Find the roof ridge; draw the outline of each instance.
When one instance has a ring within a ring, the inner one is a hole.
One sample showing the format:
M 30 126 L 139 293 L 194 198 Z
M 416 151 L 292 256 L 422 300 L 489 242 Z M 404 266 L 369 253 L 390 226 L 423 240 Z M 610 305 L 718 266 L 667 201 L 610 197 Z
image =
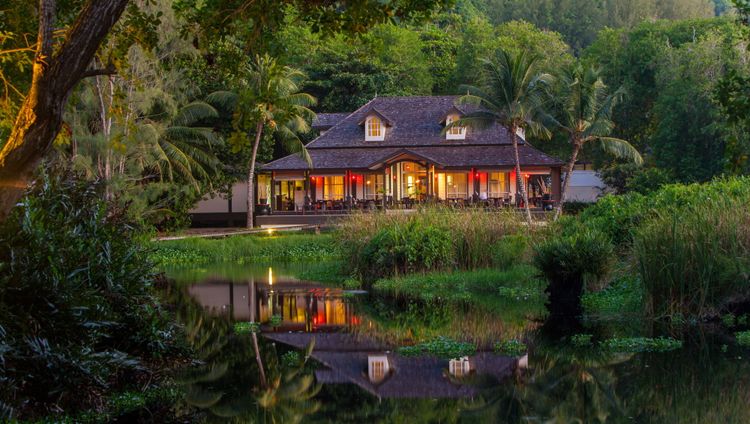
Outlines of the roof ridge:
M 375 97 L 360 107 L 355 110 L 335 124 L 325 132 L 328 133 L 333 129 L 339 126 L 340 125 L 350 117 L 374 101 L 377 97 Z M 305 146 L 307 148 L 318 141 L 323 135 L 324 134 L 321 134 Z

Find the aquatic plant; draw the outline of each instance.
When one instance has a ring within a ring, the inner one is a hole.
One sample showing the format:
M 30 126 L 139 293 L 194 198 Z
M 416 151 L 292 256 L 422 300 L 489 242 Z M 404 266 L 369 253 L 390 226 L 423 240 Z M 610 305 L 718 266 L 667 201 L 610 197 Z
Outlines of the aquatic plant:
M 601 290 L 595 291 L 590 291 L 583 294 L 581 300 L 584 312 L 589 316 L 600 318 L 619 320 L 630 319 L 634 316 L 642 314 L 644 309 L 643 304 L 644 295 L 643 292 L 643 286 L 638 276 L 630 275 L 623 275 L 610 282 L 608 286 Z
M 503 341 L 495 343 L 494 350 L 496 353 L 511 356 L 520 356 L 527 352 L 527 348 L 526 344 L 519 340 L 515 339 L 510 339 L 512 340 Z
M 748 331 L 743 331 L 735 333 L 735 336 L 739 345 L 744 346 L 750 346 L 750 330 Z
M 412 346 L 406 346 L 398 348 L 397 352 L 404 356 L 413 356 L 428 355 L 446 359 L 450 359 L 459 358 L 465 356 L 470 356 L 476 353 L 476 345 L 466 342 L 461 342 L 442 336 L 433 340 Z
M 604 348 L 614 352 L 626 352 L 630 353 L 639 352 L 664 352 L 682 348 L 682 341 L 671 338 L 660 337 L 656 338 L 634 337 L 632 338 L 614 338 L 603 341 L 601 344 Z
M 579 347 L 583 347 L 592 346 L 592 334 L 576 334 L 571 336 L 570 340 L 573 345 Z
M 252 333 L 260 333 L 260 324 L 256 322 L 236 322 L 233 326 L 235 333 L 239 334 Z

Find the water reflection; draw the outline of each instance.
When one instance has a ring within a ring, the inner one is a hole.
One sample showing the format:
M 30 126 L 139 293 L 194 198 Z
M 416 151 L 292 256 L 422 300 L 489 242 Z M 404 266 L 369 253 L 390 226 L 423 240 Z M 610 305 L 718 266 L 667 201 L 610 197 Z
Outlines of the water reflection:
M 455 324 L 449 322 L 469 319 L 463 310 L 431 309 L 408 309 L 413 306 L 381 302 L 376 298 L 363 299 L 362 305 L 348 299 L 346 293 L 296 279 L 281 267 L 264 268 L 243 274 L 234 270 L 231 277 L 203 270 L 200 279 L 187 281 L 175 299 L 178 315 L 196 352 L 196 362 L 178 378 L 186 394 L 185 402 L 204 411 L 210 421 L 295 422 L 415 422 L 526 423 L 533 422 L 750 423 L 750 366 L 747 349 L 734 345 L 733 337 L 716 328 L 693 326 L 680 331 L 658 328 L 652 324 L 639 326 L 611 323 L 596 325 L 550 321 L 543 328 L 524 327 L 529 359 L 521 361 L 484 351 L 472 356 L 449 359 L 401 356 L 393 351 L 404 338 L 374 337 L 369 332 L 386 331 L 387 324 L 412 333 L 436 326 L 441 332 Z M 624 354 L 601 350 L 597 345 L 581 347 L 572 345 L 570 336 L 577 333 L 592 334 L 595 341 L 613 337 L 666 335 L 684 340 L 684 348 L 673 352 Z M 277 331 L 267 324 L 258 348 L 268 375 L 268 384 L 262 386 L 251 336 L 233 333 L 233 320 L 270 322 L 275 314 L 282 319 Z M 287 356 L 290 351 L 300 351 L 314 339 L 316 343 L 307 363 L 303 351 L 290 366 Z M 513 327 L 487 326 L 482 327 L 489 333 L 515 331 Z M 482 315 L 487 320 L 508 319 L 497 311 L 496 316 Z
M 226 314 L 238 321 L 251 321 L 266 324 L 264 329 L 268 331 L 273 317 L 279 317 L 281 322 L 273 322 L 273 328 L 277 331 L 300 331 L 315 332 L 336 331 L 360 324 L 361 320 L 354 312 L 354 306 L 345 298 L 345 291 L 331 288 L 305 281 L 283 274 L 274 275 L 274 269 L 270 266 L 264 276 L 252 274 L 243 282 L 230 281 L 220 278 L 208 278 L 204 281 L 190 285 L 187 290 L 203 307 L 214 313 Z

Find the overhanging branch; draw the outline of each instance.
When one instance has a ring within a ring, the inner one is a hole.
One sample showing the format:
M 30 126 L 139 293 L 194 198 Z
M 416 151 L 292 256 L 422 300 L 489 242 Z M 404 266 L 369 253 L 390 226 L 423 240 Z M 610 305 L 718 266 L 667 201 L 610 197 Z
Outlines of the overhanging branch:
M 88 70 L 83 72 L 82 78 L 86 78 L 101 75 L 113 75 L 117 73 L 117 70 L 114 65 L 110 63 L 104 68 L 97 68 Z

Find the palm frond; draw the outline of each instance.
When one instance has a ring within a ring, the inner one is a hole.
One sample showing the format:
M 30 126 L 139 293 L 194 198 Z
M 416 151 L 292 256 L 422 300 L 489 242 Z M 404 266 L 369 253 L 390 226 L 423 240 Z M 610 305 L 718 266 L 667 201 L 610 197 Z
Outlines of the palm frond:
M 234 110 L 238 101 L 238 97 L 237 93 L 230 91 L 215 91 L 206 96 L 205 101 L 215 107 L 220 107 L 224 109 L 230 110 Z
M 606 152 L 620 158 L 633 161 L 636 165 L 642 165 L 643 161 L 642 157 L 638 151 L 629 143 L 627 141 L 611 137 L 596 137 L 600 147 Z
M 218 118 L 219 114 L 215 108 L 209 104 L 201 101 L 194 101 L 180 109 L 177 115 L 173 120 L 173 124 L 179 126 L 189 126 L 206 119 L 213 118 Z

